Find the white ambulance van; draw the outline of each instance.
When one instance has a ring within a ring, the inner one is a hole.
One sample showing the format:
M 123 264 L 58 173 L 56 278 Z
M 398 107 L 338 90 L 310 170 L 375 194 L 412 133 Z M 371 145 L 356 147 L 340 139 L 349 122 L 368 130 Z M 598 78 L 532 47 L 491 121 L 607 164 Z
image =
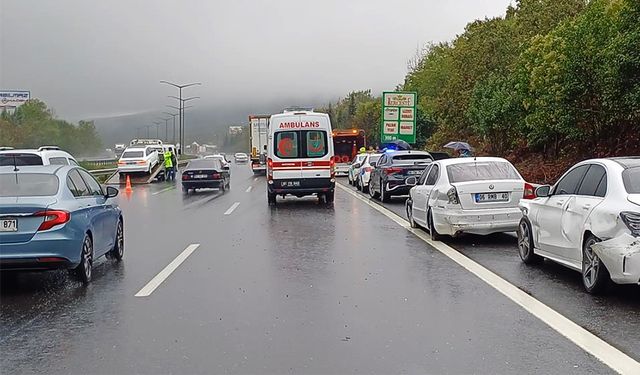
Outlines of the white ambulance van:
M 284 113 L 271 115 L 268 139 L 267 162 L 267 196 L 269 205 L 276 205 L 276 196 L 293 195 L 299 197 L 310 195 L 316 195 L 328 204 L 332 204 L 334 200 L 335 182 L 335 164 L 331 123 L 327 114 L 310 111 L 285 111 Z

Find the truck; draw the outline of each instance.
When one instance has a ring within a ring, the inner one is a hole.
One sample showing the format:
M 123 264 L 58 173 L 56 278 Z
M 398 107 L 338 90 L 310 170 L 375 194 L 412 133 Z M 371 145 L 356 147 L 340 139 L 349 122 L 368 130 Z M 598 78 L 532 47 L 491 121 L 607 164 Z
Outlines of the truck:
M 266 174 L 268 133 L 270 120 L 271 115 L 249 115 L 250 143 L 251 147 L 250 154 L 250 161 L 251 168 L 254 174 Z
M 333 130 L 333 138 L 335 158 L 336 165 L 335 170 L 335 176 L 347 176 L 349 171 L 349 166 L 351 162 L 359 152 L 360 148 L 366 147 L 366 140 L 365 131 L 362 129 L 348 129 L 344 130 Z

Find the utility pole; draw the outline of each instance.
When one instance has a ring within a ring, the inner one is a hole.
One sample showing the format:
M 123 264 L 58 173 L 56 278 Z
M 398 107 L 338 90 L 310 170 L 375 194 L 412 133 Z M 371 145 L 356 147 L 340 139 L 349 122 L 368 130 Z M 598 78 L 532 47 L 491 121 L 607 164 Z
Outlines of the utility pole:
M 184 102 L 187 101 L 182 99 L 182 89 L 192 86 L 197 85 L 201 85 L 201 83 L 199 82 L 187 84 L 182 84 L 182 85 L 163 80 L 159 81 L 161 83 L 170 85 L 179 89 L 179 97 L 177 98 L 180 102 L 179 109 L 178 107 L 180 117 L 179 118 L 179 138 L 180 144 L 179 153 L 182 153 L 182 148 L 184 147 L 183 142 L 184 144 Z

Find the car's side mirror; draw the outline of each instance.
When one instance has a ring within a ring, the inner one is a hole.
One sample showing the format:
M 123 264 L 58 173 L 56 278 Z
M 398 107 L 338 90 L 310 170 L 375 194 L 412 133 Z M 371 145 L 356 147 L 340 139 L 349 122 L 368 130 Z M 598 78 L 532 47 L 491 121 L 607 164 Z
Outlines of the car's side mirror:
M 412 177 L 408 177 L 405 181 L 405 184 L 410 186 L 414 186 L 417 185 L 417 181 L 418 181 L 417 177 L 413 176 Z
M 360 163 L 356 163 L 352 165 L 355 167 L 353 168 L 360 168 L 361 166 L 361 164 Z
M 119 194 L 119 190 L 112 186 L 107 186 L 106 190 L 106 194 L 105 196 L 107 199 L 116 197 Z
M 543 185 L 535 189 L 535 193 L 536 197 L 548 197 L 550 196 L 551 186 L 547 185 Z
M 224 166 L 223 169 L 228 171 L 230 168 L 229 166 Z

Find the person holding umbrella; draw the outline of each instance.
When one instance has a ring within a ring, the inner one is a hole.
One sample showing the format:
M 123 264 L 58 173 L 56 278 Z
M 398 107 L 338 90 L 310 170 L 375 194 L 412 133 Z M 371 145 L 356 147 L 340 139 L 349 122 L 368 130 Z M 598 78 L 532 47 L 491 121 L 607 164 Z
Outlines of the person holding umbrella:
M 473 152 L 472 154 L 473 149 L 467 142 L 453 141 L 455 142 L 450 142 L 445 145 L 444 144 L 444 148 L 448 148 L 452 149 L 457 152 L 459 157 L 473 157 Z

